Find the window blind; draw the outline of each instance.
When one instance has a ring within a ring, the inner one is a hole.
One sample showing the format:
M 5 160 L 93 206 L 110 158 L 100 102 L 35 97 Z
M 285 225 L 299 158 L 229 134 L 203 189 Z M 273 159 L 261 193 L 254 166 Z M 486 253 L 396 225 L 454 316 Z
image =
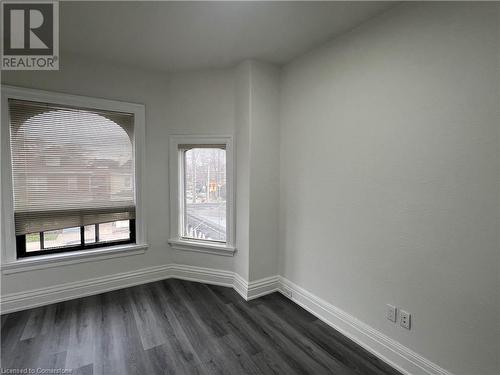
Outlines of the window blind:
M 129 219 L 135 219 L 133 131 L 134 118 L 133 114 L 74 107 L 55 104 L 9 99 L 8 104 L 9 109 L 12 159 L 15 224 L 16 235 Z

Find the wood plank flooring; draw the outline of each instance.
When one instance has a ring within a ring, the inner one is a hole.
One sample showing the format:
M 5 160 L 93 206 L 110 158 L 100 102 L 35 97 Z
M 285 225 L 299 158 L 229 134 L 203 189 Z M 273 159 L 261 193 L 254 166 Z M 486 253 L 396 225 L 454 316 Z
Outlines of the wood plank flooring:
M 2 368 L 72 369 L 72 375 L 151 374 L 281 374 L 395 375 L 399 373 L 298 306 L 281 295 L 276 293 L 248 302 L 244 301 L 233 289 L 172 279 L 162 281 L 55 304 L 2 316 L 1 345 Z

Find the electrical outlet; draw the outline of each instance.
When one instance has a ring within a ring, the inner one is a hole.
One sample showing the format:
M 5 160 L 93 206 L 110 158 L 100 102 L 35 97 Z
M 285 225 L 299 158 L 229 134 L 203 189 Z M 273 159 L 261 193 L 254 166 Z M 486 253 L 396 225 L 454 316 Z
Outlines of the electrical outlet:
M 411 327 L 411 315 L 410 313 L 403 310 L 400 310 L 400 323 L 401 327 L 405 328 L 409 330 Z
M 397 309 L 395 306 L 388 304 L 386 306 L 386 316 L 388 320 L 392 322 L 396 322 L 397 310 Z

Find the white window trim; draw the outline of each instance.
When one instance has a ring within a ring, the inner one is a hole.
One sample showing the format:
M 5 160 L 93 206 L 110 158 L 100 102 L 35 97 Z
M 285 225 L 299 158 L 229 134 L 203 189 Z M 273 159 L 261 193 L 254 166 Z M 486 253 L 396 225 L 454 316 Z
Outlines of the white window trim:
M 225 256 L 233 256 L 236 250 L 235 245 L 235 220 L 234 205 L 235 201 L 234 184 L 234 161 L 233 136 L 215 136 L 207 135 L 203 136 L 189 135 L 171 135 L 169 145 L 169 170 L 170 192 L 170 236 L 169 243 L 171 247 L 178 250 L 199 252 Z M 226 179 L 227 193 L 226 210 L 227 214 L 226 221 L 226 243 L 220 243 L 208 241 L 186 239 L 182 237 L 180 231 L 182 194 L 179 188 L 182 180 L 182 166 L 181 151 L 177 148 L 181 144 L 210 144 L 219 145 L 224 144 L 226 147 Z
M 143 253 L 147 247 L 146 238 L 146 225 L 143 199 L 144 195 L 143 184 L 145 165 L 145 105 L 111 100 L 32 89 L 2 85 L 1 92 L 1 105 L 2 111 L 0 135 L 0 151 L 1 161 L 0 194 L 1 198 L 0 209 L 1 250 L 0 254 L 2 266 L 1 270 L 16 270 L 20 272 L 24 269 L 36 269 L 40 265 L 43 269 L 50 262 L 62 264 L 71 259 L 98 260 L 104 256 L 109 257 L 112 252 L 114 256 L 126 256 L 131 255 L 131 250 L 139 250 L 134 253 Z M 136 214 L 136 244 L 121 246 L 112 246 L 80 252 L 41 255 L 35 259 L 17 259 L 14 219 L 14 210 L 10 138 L 10 125 L 8 107 L 9 98 L 23 100 L 43 102 L 105 110 L 130 113 L 134 113 L 134 132 L 133 147 L 135 162 L 135 192 Z

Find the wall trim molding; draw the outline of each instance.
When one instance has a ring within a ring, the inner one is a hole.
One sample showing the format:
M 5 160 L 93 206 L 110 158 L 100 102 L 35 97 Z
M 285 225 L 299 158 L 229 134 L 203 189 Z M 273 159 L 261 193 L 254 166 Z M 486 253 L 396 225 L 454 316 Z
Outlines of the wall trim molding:
M 170 278 L 174 278 L 230 287 L 234 286 L 235 272 L 176 264 L 149 267 L 137 270 L 88 279 L 83 281 L 73 282 L 21 292 L 2 295 L 0 299 L 0 310 L 2 314 L 33 308 L 63 301 L 87 296 L 147 283 Z M 246 300 L 246 281 L 240 293 Z
M 248 300 L 248 281 L 243 278 L 242 276 L 237 273 L 234 273 L 233 280 L 233 284 L 232 286 L 235 290 L 243 299 Z
M 233 287 L 234 277 L 234 272 L 216 269 L 183 265 L 177 264 L 172 264 L 168 266 L 169 270 L 168 278 L 175 278 L 185 280 L 229 287 Z
M 279 276 L 279 290 L 283 295 L 302 307 L 306 310 L 376 356 L 404 374 L 411 375 L 451 375 L 453 374 L 437 365 L 396 341 L 342 310 L 320 298 L 303 288 L 297 285 L 286 278 Z
M 249 282 L 235 272 L 215 269 L 177 264 L 156 266 L 100 277 L 22 292 L 8 294 L 1 297 L 0 306 L 0 312 L 7 313 L 37 307 L 62 301 L 101 293 L 170 278 L 174 278 L 223 286 L 234 288 L 245 300 L 251 300 L 277 291 L 279 292 L 379 358 L 405 374 L 412 375 L 453 375 L 451 373 L 340 309 L 281 276 L 272 276 Z
M 246 300 L 251 300 L 280 290 L 280 276 L 272 276 L 253 281 L 248 283 L 247 292 L 247 296 Z
M 24 292 L 11 293 L 6 295 L 2 295 L 0 303 L 0 309 L 2 314 L 18 311 L 63 301 L 106 292 L 168 278 L 170 271 L 170 265 L 156 266 L 142 269 L 89 279 L 81 281 L 61 284 L 49 287 L 45 287 Z
M 197 252 L 217 255 L 226 256 L 234 256 L 236 249 L 235 247 L 223 245 L 213 244 L 206 244 L 199 241 L 192 241 L 177 239 L 169 239 L 168 242 L 171 248 L 176 250 L 183 251 Z
M 264 278 L 249 282 L 247 281 L 237 273 L 234 273 L 233 287 L 244 299 L 248 301 L 271 293 L 279 291 L 280 283 L 279 285 L 280 276 L 272 276 Z

